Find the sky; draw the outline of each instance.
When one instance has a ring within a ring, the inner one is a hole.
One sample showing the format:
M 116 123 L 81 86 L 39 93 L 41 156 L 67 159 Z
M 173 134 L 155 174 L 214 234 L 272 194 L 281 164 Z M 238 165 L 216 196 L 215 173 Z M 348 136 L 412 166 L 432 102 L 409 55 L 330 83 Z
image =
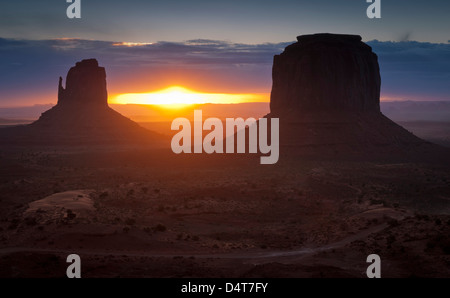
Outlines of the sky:
M 155 91 L 176 85 L 207 93 L 248 93 L 269 94 L 271 87 L 271 69 L 274 55 L 278 54 L 299 35 L 324 32 L 360 34 L 379 56 L 382 78 L 382 99 L 399 100 L 450 100 L 450 1 L 409 1 L 403 0 L 381 1 L 381 19 L 368 19 L 365 13 L 369 4 L 364 0 L 320 0 L 316 1 L 288 0 L 229 0 L 225 1 L 181 0 L 150 1 L 138 0 L 119 1 L 81 0 L 81 19 L 68 19 L 66 15 L 67 2 L 63 0 L 17 0 L 0 2 L 0 107 L 36 104 L 56 103 L 58 76 L 65 77 L 69 68 L 82 59 L 97 58 L 106 69 L 110 99 L 119 94 Z M 131 46 L 125 42 L 140 43 Z
M 209 39 L 251 44 L 270 42 L 284 42 L 292 40 L 296 35 L 320 32 L 352 33 L 357 34 L 363 33 L 365 40 L 401 41 L 408 39 L 431 42 L 447 42 L 450 38 L 450 2 L 445 0 L 416 1 L 412 0 L 381 0 L 382 20 L 369 20 L 365 13 L 368 5 L 365 0 L 258 0 L 166 0 L 162 1 L 142 0 L 81 0 L 81 19 L 67 19 L 65 12 L 68 5 L 65 0 L 16 0 L 0 2 L 0 36 L 6 38 L 47 39 L 67 37 L 99 40 L 141 42 L 180 41 L 195 39 Z

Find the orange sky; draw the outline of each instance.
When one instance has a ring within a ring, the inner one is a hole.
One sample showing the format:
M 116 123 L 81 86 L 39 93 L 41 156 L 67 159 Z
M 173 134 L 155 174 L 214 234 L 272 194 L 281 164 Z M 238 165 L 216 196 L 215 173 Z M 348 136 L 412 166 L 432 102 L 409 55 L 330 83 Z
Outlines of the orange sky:
M 201 91 L 187 88 L 182 86 L 173 85 L 162 89 L 148 92 L 135 92 L 110 94 L 109 99 L 109 104 L 142 104 L 159 105 L 169 108 L 176 108 L 180 106 L 192 104 L 204 104 L 208 103 L 221 104 L 230 104 L 256 102 L 270 102 L 270 92 L 250 93 L 213 92 Z M 389 101 L 406 100 L 400 97 L 386 95 L 381 97 L 380 101 Z
M 175 107 L 182 105 L 214 103 L 215 104 L 230 104 L 250 102 L 270 102 L 270 94 L 266 93 L 240 93 L 236 94 L 232 93 L 217 93 L 201 92 L 193 90 L 180 86 L 172 86 L 164 89 L 146 93 L 128 93 L 112 95 L 109 99 L 109 103 L 114 104 L 147 104 L 168 106 L 168 108 Z

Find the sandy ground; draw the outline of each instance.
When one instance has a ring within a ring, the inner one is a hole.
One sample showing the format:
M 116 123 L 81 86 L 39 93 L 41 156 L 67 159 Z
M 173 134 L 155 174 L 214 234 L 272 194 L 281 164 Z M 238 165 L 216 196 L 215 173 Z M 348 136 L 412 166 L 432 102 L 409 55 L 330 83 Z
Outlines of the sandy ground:
M 82 260 L 82 277 L 365 277 L 367 255 L 377 253 L 382 259 L 382 277 L 450 277 L 450 172 L 447 166 L 436 164 L 324 161 L 301 159 L 281 159 L 278 164 L 271 166 L 260 165 L 257 157 L 221 155 L 211 156 L 178 155 L 162 150 L 141 149 L 89 150 L 85 148 L 58 149 L 52 148 L 1 148 L 0 157 L 0 277 L 64 277 L 67 266 L 65 259 L 71 253 L 78 253 Z

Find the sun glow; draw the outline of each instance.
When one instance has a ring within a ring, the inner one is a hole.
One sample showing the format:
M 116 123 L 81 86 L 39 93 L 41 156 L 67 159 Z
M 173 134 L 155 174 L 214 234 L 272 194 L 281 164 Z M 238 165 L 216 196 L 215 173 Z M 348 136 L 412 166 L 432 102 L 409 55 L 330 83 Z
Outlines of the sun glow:
M 113 46 L 118 46 L 133 47 L 140 46 L 151 45 L 154 43 L 149 43 L 133 42 L 121 42 L 117 43 L 113 43 Z
M 138 104 L 157 105 L 169 108 L 181 108 L 189 105 L 210 103 L 219 104 L 230 104 L 248 102 L 268 102 L 268 94 L 236 94 L 214 93 L 206 93 L 196 92 L 180 86 L 173 86 L 168 88 L 154 92 L 148 93 L 132 93 L 120 94 L 113 98 L 111 102 L 118 104 Z

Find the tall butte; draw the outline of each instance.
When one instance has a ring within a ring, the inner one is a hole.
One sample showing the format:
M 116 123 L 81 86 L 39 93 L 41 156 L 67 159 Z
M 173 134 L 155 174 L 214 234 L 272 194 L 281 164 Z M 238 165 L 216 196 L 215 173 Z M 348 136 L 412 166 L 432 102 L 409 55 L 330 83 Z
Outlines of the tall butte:
M 104 66 L 100 68 L 96 59 L 88 59 L 76 63 L 76 66 L 71 68 L 67 74 L 66 83 L 66 88 L 63 88 L 62 83 L 62 77 L 59 78 L 58 95 L 58 105 L 63 106 L 86 105 L 96 105 L 100 107 L 108 107 L 107 98 L 108 98 L 106 84 L 106 74 Z
M 2 132 L 4 142 L 37 144 L 41 145 L 64 144 L 112 144 L 147 143 L 161 140 L 161 136 L 146 129 L 112 109 L 108 105 L 105 68 L 99 66 L 96 59 L 87 59 L 77 63 L 67 73 L 65 89 L 63 85 L 63 79 L 59 77 L 58 92 L 58 100 L 57 105 L 42 114 L 38 120 L 27 126 L 11 128 Z
M 360 156 L 367 157 L 398 153 L 403 154 L 423 152 L 437 148 L 418 138 L 380 113 L 380 92 L 381 80 L 377 55 L 373 52 L 371 47 L 362 42 L 362 36 L 334 34 L 315 34 L 297 37 L 297 42 L 286 47 L 283 53 L 274 57 L 273 70 L 273 84 L 270 103 L 271 113 L 265 117 L 280 117 L 280 152 L 324 156 Z

